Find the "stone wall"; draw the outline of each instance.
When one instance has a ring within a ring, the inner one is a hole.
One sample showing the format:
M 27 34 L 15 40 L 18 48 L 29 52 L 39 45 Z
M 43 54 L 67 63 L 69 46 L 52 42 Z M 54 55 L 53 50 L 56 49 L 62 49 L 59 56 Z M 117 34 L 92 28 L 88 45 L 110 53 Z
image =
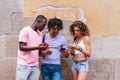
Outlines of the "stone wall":
M 120 1 L 118 0 L 115 2 L 112 0 L 101 0 L 101 2 L 100 2 L 97 0 L 91 1 L 89 4 L 89 1 L 88 0 L 84 1 L 80 0 L 85 4 L 86 1 L 87 5 L 84 5 L 81 3 L 80 2 L 81 6 L 85 11 L 85 16 L 87 19 L 87 25 L 90 26 L 91 35 L 92 51 L 92 55 L 90 59 L 89 57 L 89 64 L 90 64 L 89 68 L 88 79 L 86 80 L 119 80 L 120 78 L 119 73 L 120 75 L 120 68 L 119 70 L 120 64 L 120 30 L 119 32 L 120 26 L 119 22 L 120 16 L 118 15 L 120 12 L 120 8 L 118 4 L 120 3 Z M 29 17 L 31 16 L 25 17 L 25 14 L 29 15 L 23 11 L 23 1 L 29 1 L 27 0 L 1 0 L 0 3 L 0 50 L 0 80 L 15 80 L 15 76 L 16 60 L 18 45 L 18 36 L 19 32 L 24 26 L 31 25 L 34 20 L 34 17 Z M 70 70 L 71 57 L 67 58 L 62 58 L 62 66 L 63 80 L 72 80 Z M 65 36 L 69 43 L 73 42 L 72 41 L 72 37 L 69 34 L 69 29 L 68 31 L 69 26 L 72 22 L 73 19 L 77 19 L 73 16 L 72 20 L 66 19 L 65 21 L 64 18 L 65 17 L 62 17 L 64 21 L 64 29 L 61 33 L 62 34 Z M 63 2 L 64 4 L 60 3 L 64 6 L 67 2 Z M 52 4 L 52 0 L 49 0 L 51 4 Z M 72 1 L 73 4 L 74 2 L 74 0 L 70 0 Z M 43 2 L 43 4 L 46 4 L 46 2 Z M 94 3 L 100 4 L 98 5 L 95 4 Z M 67 6 L 72 6 L 68 4 Z M 47 15 L 45 15 L 49 17 L 51 16 Z M 76 0 L 75 2 L 75 4 L 77 0 Z M 94 4 L 92 5 L 90 4 Z M 101 4 L 101 8 L 100 6 Z

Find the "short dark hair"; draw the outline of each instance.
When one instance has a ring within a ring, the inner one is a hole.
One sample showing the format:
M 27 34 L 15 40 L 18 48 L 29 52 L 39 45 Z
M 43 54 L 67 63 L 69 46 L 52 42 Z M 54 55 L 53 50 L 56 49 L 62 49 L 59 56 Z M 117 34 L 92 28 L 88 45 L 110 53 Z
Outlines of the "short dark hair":
M 56 26 L 58 26 L 59 30 L 62 30 L 63 28 L 63 23 L 61 19 L 55 18 L 53 18 L 49 20 L 48 23 L 48 27 L 47 27 L 50 32 L 50 28 Z
M 35 22 L 38 22 L 43 21 L 44 18 L 47 23 L 47 18 L 46 17 L 42 15 L 38 15 L 35 20 Z

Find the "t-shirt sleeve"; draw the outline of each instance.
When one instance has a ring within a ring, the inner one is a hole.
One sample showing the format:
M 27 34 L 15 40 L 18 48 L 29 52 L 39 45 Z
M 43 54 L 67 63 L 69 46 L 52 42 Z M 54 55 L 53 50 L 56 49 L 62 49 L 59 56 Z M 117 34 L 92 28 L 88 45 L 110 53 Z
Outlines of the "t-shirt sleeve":
M 19 42 L 27 42 L 28 36 L 28 31 L 24 28 L 20 31 L 19 38 Z

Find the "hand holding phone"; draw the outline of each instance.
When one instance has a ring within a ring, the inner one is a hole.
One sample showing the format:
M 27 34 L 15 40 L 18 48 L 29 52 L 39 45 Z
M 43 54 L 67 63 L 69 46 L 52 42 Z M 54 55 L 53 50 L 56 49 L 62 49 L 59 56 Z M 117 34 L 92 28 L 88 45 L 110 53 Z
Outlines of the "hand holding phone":
M 68 49 L 74 49 L 75 45 L 76 44 L 68 44 Z
M 50 45 L 47 43 L 42 43 L 42 46 L 48 47 Z

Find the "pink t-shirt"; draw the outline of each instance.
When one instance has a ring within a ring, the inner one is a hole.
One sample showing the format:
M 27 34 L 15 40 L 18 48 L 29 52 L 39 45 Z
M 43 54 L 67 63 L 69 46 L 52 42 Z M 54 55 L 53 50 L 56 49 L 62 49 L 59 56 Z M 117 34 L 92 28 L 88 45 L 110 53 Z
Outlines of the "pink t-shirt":
M 41 32 L 39 31 L 34 31 L 30 26 L 26 26 L 28 27 L 23 28 L 20 33 L 19 36 L 19 41 L 27 43 L 27 46 L 35 47 L 42 43 L 42 40 L 43 36 Z M 30 66 L 38 65 L 38 61 L 39 55 L 38 54 L 38 50 L 26 51 L 21 51 L 18 49 L 18 50 L 17 64 L 18 64 Z

